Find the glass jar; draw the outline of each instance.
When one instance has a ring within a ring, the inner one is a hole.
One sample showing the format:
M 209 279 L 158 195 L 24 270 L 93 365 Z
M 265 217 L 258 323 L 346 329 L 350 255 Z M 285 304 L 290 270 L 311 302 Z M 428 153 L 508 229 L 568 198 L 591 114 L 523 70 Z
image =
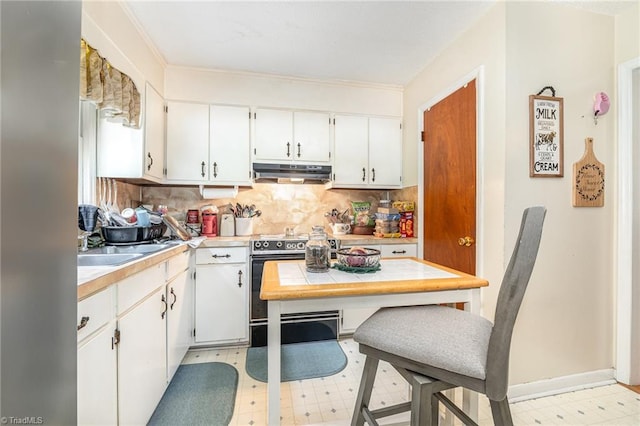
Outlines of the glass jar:
M 324 226 L 313 226 L 305 250 L 305 258 L 306 270 L 309 272 L 327 272 L 330 267 L 330 246 L 327 239 L 327 235 L 324 230 Z

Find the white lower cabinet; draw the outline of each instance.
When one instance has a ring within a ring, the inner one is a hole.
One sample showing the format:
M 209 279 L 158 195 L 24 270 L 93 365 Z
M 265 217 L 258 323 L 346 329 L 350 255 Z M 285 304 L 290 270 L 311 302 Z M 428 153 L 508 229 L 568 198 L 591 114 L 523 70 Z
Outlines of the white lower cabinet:
M 78 322 L 77 375 L 77 419 L 79 425 L 117 424 L 117 351 L 113 340 L 116 331 L 115 310 L 115 293 L 113 288 L 107 288 L 79 302 L 77 310 Z
M 119 424 L 123 425 L 146 424 L 150 418 L 167 385 L 166 374 L 166 317 L 167 307 L 164 285 L 154 291 L 150 296 L 118 319 L 118 327 L 120 334 L 120 341 L 118 345 L 118 390 Z
M 168 283 L 166 287 L 166 295 L 169 306 L 167 313 L 167 381 L 169 382 L 175 373 L 192 343 L 193 339 L 193 295 L 189 271 L 185 270 Z
M 361 324 L 380 308 L 377 307 L 371 308 L 358 308 L 344 309 L 341 314 L 340 329 L 340 334 L 350 334 L 354 332 L 360 324 Z M 385 258 L 404 257 L 415 257 L 417 253 L 417 245 L 412 243 L 406 244 L 389 244 L 373 245 L 365 244 L 364 247 L 377 249 L 381 251 L 381 257 Z M 352 246 L 347 243 L 341 243 L 340 248 Z
M 99 331 L 79 344 L 77 354 L 77 385 L 78 425 L 94 425 L 98 424 L 113 425 L 117 424 L 117 352 L 112 341 L 116 327 L 113 320 Z
M 417 244 L 384 244 L 379 247 L 381 253 L 381 257 L 385 258 L 402 257 L 416 257 L 417 253 Z
M 127 425 L 147 424 L 174 373 L 192 342 L 193 316 L 193 282 L 191 278 L 189 259 L 190 255 L 189 250 L 126 278 L 78 303 L 78 424 Z
M 248 275 L 247 257 L 248 253 L 246 247 L 230 247 L 226 248 L 212 248 L 198 249 L 196 255 L 195 306 L 195 344 L 214 344 L 248 342 L 249 327 L 248 302 L 250 282 Z

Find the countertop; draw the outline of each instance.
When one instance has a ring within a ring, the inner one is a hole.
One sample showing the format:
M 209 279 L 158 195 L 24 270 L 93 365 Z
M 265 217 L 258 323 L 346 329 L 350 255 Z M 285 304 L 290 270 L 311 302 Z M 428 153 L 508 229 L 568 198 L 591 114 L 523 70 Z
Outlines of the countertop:
M 78 267 L 77 281 L 78 289 L 78 300 L 81 300 L 131 275 L 153 266 L 189 249 L 187 242 L 168 249 L 146 256 L 140 259 L 118 266 L 104 266 Z M 418 238 L 383 238 L 365 235 L 348 235 L 329 236 L 340 240 L 342 244 L 357 245 L 409 244 L 414 244 L 418 243 Z M 257 234 L 252 236 L 216 237 L 205 238 L 198 247 L 249 247 L 251 239 L 259 238 Z
M 453 269 L 412 257 L 380 260 L 381 270 L 374 273 L 358 274 L 331 269 L 324 273 L 307 273 L 304 262 L 299 260 L 283 261 L 269 261 L 265 262 L 260 298 L 264 300 L 278 300 L 361 295 L 436 291 L 475 288 L 487 286 L 489 281 Z
M 142 257 L 142 258 L 117 266 L 102 266 L 78 267 L 77 282 L 77 296 L 79 301 L 131 275 L 149 268 L 189 249 L 189 246 L 185 243 L 151 254 Z

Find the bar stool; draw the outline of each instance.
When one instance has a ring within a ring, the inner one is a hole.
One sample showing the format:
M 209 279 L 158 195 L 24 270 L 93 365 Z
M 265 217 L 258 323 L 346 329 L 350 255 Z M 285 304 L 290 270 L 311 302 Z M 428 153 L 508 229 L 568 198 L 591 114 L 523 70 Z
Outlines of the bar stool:
M 411 426 L 438 425 L 440 401 L 468 426 L 477 424 L 448 398 L 441 393 L 445 390 L 460 387 L 487 395 L 495 425 L 513 425 L 507 397 L 510 346 L 514 324 L 537 256 L 546 210 L 543 206 L 529 207 L 524 211 L 518 238 L 499 291 L 494 323 L 478 315 L 448 307 L 435 305 L 387 308 L 378 311 L 358 327 L 353 337 L 366 358 L 351 426 L 362 426 L 365 421 L 370 425 L 378 425 L 375 419 L 411 410 Z M 369 407 L 377 366 L 380 360 L 390 363 L 412 386 L 412 398 L 411 402 L 371 411 Z

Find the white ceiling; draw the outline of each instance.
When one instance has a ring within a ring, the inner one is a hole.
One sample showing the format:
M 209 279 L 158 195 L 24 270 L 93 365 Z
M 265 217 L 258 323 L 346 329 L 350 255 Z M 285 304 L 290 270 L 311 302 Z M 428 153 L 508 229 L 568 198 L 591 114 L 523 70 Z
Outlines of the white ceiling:
M 270 74 L 329 80 L 341 80 L 404 86 L 450 43 L 493 5 L 496 0 L 444 1 L 440 0 L 420 1 L 264 1 L 152 1 L 124 0 L 133 16 L 167 64 L 172 65 Z M 629 1 L 580 1 L 571 3 L 601 13 L 615 14 L 620 8 L 630 5 Z

